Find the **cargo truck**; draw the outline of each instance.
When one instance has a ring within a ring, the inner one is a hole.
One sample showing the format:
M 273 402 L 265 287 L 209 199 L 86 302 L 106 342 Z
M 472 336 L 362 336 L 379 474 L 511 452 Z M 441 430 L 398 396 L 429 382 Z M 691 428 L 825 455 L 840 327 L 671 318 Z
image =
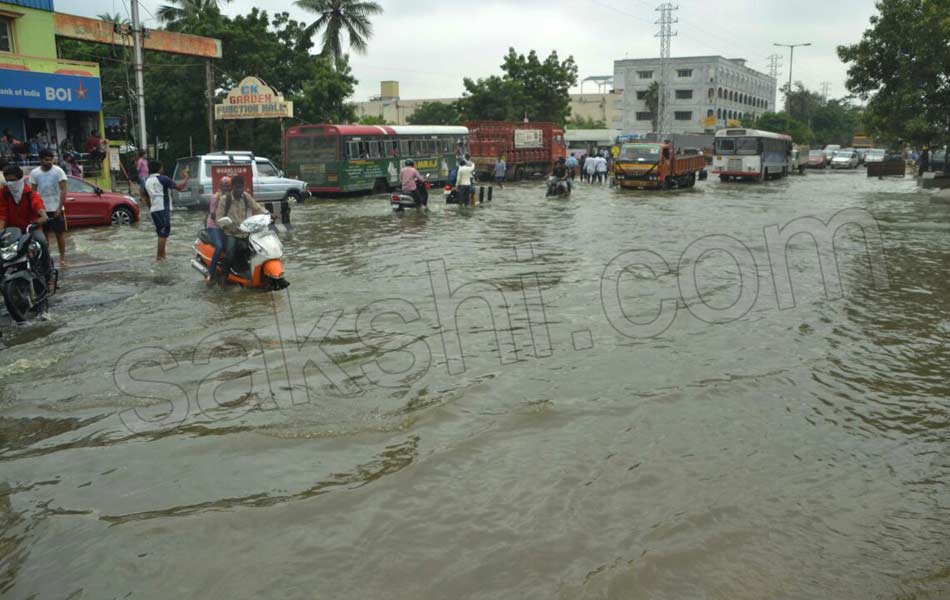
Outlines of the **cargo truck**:
M 664 189 L 693 187 L 698 179 L 706 179 L 706 161 L 700 150 L 689 151 L 676 149 L 672 143 L 639 142 L 623 144 L 613 167 L 613 179 L 615 184 L 623 188 L 642 189 Z
M 511 181 L 549 173 L 555 161 L 561 157 L 566 157 L 566 146 L 563 129 L 553 123 L 533 123 L 478 121 L 464 124 L 469 129 L 468 145 L 469 151 L 476 166 L 476 171 L 480 177 L 491 177 L 498 157 L 504 157 L 507 167 L 507 179 Z

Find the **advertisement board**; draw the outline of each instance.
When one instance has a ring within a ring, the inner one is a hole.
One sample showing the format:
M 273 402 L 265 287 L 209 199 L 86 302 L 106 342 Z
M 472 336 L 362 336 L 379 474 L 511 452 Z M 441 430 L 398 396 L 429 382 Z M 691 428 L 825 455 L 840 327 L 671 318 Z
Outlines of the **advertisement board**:
M 253 195 L 253 166 L 249 164 L 238 164 L 216 165 L 211 166 L 212 189 L 213 193 L 219 192 L 220 180 L 224 177 L 234 177 L 239 175 L 244 177 L 244 190 Z
M 514 132 L 514 146 L 519 149 L 528 148 L 543 148 L 543 131 L 539 129 L 516 129 Z
M 0 69 L 0 107 L 11 108 L 99 112 L 102 106 L 100 79 L 96 77 L 47 73 L 9 69 Z
M 215 105 L 215 120 L 221 120 L 288 118 L 293 118 L 293 103 L 289 102 L 259 79 L 254 77 L 247 77 L 229 92 L 223 104 Z

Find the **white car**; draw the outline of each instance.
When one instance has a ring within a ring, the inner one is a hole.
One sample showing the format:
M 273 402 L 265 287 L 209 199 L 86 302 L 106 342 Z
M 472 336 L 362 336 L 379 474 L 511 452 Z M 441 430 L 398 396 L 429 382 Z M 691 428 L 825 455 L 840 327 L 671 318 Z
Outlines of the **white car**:
M 824 153 L 829 164 L 831 161 L 840 150 L 842 146 L 838 145 L 827 145 L 824 149 Z
M 865 158 L 865 164 L 878 163 L 883 162 L 887 152 L 883 149 L 870 149 L 867 154 Z
M 856 169 L 859 164 L 859 157 L 857 153 L 853 151 L 847 152 L 843 151 L 839 151 L 831 161 L 831 169 Z

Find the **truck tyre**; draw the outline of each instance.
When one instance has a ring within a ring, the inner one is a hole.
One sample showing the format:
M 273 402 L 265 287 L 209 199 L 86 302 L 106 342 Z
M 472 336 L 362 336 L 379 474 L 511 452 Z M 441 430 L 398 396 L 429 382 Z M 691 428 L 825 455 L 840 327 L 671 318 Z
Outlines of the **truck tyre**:
M 696 182 L 696 174 L 694 173 L 690 173 L 687 185 L 687 187 L 692 188 L 695 186 Z

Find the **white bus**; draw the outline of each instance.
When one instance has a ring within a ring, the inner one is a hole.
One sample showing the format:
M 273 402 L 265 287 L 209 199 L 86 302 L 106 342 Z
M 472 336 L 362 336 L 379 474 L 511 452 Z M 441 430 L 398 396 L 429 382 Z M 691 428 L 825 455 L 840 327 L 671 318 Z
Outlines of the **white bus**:
M 790 159 L 793 142 L 791 136 L 746 128 L 731 128 L 718 131 L 715 136 L 714 149 L 713 173 L 719 175 L 721 181 L 729 181 L 735 179 L 762 181 L 772 178 L 786 177 L 790 170 Z

